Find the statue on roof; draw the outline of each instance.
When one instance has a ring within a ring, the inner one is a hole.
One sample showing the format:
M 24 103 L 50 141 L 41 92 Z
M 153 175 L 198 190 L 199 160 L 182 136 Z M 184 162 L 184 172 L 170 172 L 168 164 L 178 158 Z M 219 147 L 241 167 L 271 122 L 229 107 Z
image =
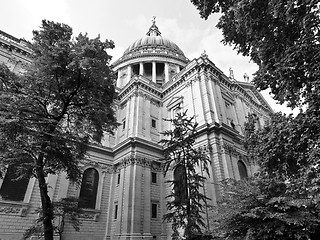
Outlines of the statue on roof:
M 152 21 L 152 25 L 149 29 L 149 30 L 146 35 L 149 36 L 161 36 L 161 33 L 155 23 L 157 22 L 155 21 L 156 17 L 154 15 Z

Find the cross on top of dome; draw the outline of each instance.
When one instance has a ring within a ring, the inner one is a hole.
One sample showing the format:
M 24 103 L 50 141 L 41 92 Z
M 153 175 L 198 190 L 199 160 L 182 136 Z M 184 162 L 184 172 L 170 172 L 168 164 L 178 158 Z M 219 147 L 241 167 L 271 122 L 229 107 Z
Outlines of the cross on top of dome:
M 146 35 L 149 36 L 161 36 L 161 33 L 155 23 L 156 23 L 155 18 L 157 17 L 153 16 L 152 23 L 152 25 L 149 29 L 149 30 Z

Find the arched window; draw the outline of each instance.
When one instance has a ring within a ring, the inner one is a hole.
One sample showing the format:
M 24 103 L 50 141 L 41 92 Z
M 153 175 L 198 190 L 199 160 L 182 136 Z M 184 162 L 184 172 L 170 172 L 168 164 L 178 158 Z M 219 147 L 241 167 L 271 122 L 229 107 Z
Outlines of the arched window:
M 247 169 L 244 163 L 240 160 L 238 162 L 238 167 L 240 178 L 241 179 L 249 178 L 248 177 Z
M 175 202 L 177 205 L 186 203 L 187 199 L 187 187 L 186 170 L 184 166 L 183 165 L 179 165 L 175 168 L 174 173 L 174 190 Z
M 95 208 L 96 202 L 97 192 L 99 181 L 99 175 L 97 170 L 93 168 L 89 168 L 84 171 L 80 192 L 79 200 L 79 207 L 84 208 L 96 209 Z
M 15 165 L 9 165 L 5 176 L 2 183 L 0 190 L 0 195 L 3 200 L 18 201 L 23 201 L 28 186 L 29 180 L 29 178 L 18 178 L 19 174 Z

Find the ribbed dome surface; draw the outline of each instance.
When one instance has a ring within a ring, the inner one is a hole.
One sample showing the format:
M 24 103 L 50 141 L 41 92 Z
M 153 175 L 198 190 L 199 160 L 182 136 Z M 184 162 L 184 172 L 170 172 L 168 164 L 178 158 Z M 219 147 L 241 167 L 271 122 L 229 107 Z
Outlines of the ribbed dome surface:
M 137 40 L 132 44 L 125 50 L 124 55 L 129 54 L 127 53 L 138 51 L 143 49 L 154 48 L 164 49 L 184 56 L 184 54 L 180 48 L 173 42 L 167 39 L 162 37 L 161 35 L 155 36 L 149 36 L 147 35 Z

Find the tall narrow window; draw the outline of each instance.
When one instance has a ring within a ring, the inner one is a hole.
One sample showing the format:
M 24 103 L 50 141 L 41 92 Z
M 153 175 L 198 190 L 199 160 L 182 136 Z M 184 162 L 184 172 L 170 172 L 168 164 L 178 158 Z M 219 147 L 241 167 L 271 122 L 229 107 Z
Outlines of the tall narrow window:
M 114 219 L 117 219 L 118 215 L 118 204 L 115 204 L 114 207 Z
M 241 179 L 249 178 L 248 177 L 247 169 L 244 163 L 240 160 L 238 162 L 238 167 L 240 178 Z
M 151 119 L 151 124 L 152 128 L 156 128 L 156 120 L 155 119 Z
M 120 173 L 118 173 L 117 182 L 117 184 L 121 184 L 120 183 L 121 176 Z
M 126 122 L 127 121 L 123 120 L 122 125 L 122 126 L 123 131 L 126 127 Z
M 6 174 L 3 180 L 0 190 L 0 195 L 3 200 L 18 201 L 23 201 L 28 186 L 29 180 L 28 178 L 19 178 L 18 179 L 19 175 L 17 171 L 17 167 L 14 165 L 10 165 L 7 170 Z
M 152 204 L 152 208 L 151 211 L 152 209 L 151 213 L 152 211 L 151 217 L 153 218 L 157 218 L 158 216 L 157 217 L 158 213 L 157 215 L 157 209 L 158 205 L 156 204 Z
M 81 186 L 79 200 L 80 198 L 79 207 L 83 208 L 87 208 L 94 209 L 96 204 L 97 191 L 98 187 L 99 179 L 99 175 L 96 169 L 92 168 L 87 168 L 84 172 Z
M 181 204 L 185 204 L 187 200 L 187 187 L 186 170 L 184 166 L 182 165 L 178 165 L 175 170 L 174 173 L 174 191 L 175 201 L 177 205 Z
M 153 172 L 151 173 L 152 183 L 157 183 L 157 173 L 156 172 Z

